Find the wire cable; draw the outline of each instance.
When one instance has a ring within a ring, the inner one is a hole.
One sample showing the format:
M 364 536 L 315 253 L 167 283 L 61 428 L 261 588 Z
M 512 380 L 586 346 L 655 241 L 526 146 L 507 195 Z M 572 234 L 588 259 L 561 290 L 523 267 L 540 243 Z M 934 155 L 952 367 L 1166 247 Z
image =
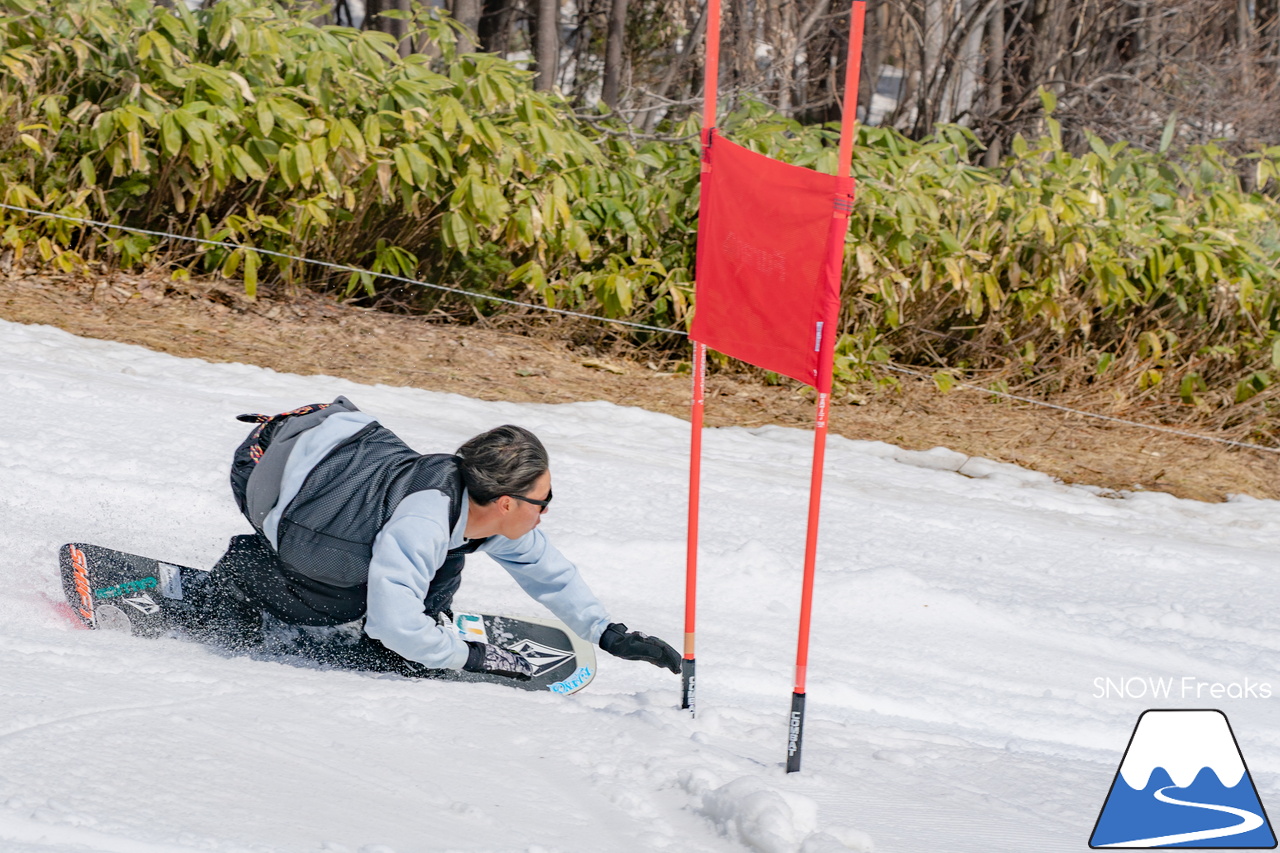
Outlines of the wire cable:
M 1280 454 L 1280 448 L 1276 448 L 1200 434 L 1168 427 L 1137 422 L 1111 416 L 1075 409 L 1061 405 L 957 381 L 956 386 L 1002 398 L 1121 425 L 1131 426 L 1174 435 L 1276 454 Z M 931 378 L 928 374 L 892 364 L 880 364 L 875 365 L 891 371 L 925 379 Z
M 236 250 L 240 249 L 343 272 L 374 276 L 411 285 L 435 289 L 458 295 L 577 318 L 613 324 L 648 331 L 688 337 L 687 331 L 610 318 L 495 296 L 383 272 L 374 272 L 367 269 L 226 242 L 87 219 L 0 203 L 1 209 L 78 224 L 107 228 L 144 235 Z M 1280 454 L 1280 448 L 1265 446 L 1128 420 L 1076 409 L 1057 404 L 957 381 L 956 386 L 1018 402 L 1102 421 L 1245 449 Z M 929 380 L 929 374 L 890 363 L 874 363 L 873 367 Z
M 451 293 L 515 306 L 645 330 L 682 336 L 688 336 L 686 331 L 655 326 L 514 300 L 406 277 L 386 272 L 377 272 L 357 267 L 298 256 L 272 250 L 201 238 L 116 224 L 36 210 L 0 203 L 0 208 L 63 221 L 119 230 L 139 234 L 237 250 L 244 250 L 348 273 L 374 276 L 412 285 L 440 290 Z

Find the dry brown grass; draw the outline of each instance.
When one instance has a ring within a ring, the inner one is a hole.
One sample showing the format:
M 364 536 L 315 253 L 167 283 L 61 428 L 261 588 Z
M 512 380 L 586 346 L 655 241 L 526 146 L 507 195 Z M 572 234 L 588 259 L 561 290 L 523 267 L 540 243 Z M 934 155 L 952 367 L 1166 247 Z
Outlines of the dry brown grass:
M 668 371 L 639 351 L 582 342 L 593 337 L 573 323 L 523 323 L 519 332 L 490 325 L 466 325 L 350 307 L 311 293 L 249 301 L 232 285 L 203 281 L 174 283 L 164 274 L 80 276 L 29 270 L 0 274 L 0 318 L 16 322 L 49 324 L 81 336 L 125 342 L 176 355 L 218 362 L 245 362 L 297 374 L 324 374 L 361 381 L 453 392 L 488 400 L 555 402 L 606 400 L 688 418 L 689 377 Z M 1019 464 L 1073 483 L 1087 483 L 1115 490 L 1150 489 L 1213 502 L 1235 493 L 1280 500 L 1280 456 L 1096 421 L 1076 415 L 992 399 L 979 391 L 938 392 L 931 382 L 907 378 L 897 390 L 860 388 L 838 399 L 831 416 L 831 431 L 850 438 L 885 441 L 911 450 L 944 446 L 964 454 Z M 777 424 L 805 427 L 812 423 L 811 391 L 796 385 L 769 386 L 750 374 L 715 373 L 708 379 L 707 422 L 708 426 Z

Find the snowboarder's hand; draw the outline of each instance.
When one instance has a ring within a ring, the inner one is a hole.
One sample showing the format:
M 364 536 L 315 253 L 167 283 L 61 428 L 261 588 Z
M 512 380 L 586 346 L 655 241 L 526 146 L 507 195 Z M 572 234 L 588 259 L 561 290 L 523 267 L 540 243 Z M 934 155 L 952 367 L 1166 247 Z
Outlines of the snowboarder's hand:
M 626 625 L 619 623 L 611 623 L 600 638 L 599 646 L 606 652 L 626 660 L 643 660 L 660 667 L 664 667 L 675 673 L 680 673 L 681 657 L 670 645 L 657 638 L 634 631 L 629 632 Z
M 469 649 L 467 662 L 463 666 L 464 671 L 476 673 L 487 673 L 527 682 L 534 674 L 534 669 L 531 663 L 520 654 L 489 644 L 474 642 L 468 642 Z

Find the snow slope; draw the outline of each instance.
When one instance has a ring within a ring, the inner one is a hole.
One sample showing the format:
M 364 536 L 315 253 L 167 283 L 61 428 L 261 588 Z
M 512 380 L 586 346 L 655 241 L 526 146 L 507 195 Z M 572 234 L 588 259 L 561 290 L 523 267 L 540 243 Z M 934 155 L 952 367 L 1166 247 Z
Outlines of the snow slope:
M 803 773 L 783 774 L 811 434 L 782 428 L 708 430 L 705 439 L 698 718 L 679 711 L 679 679 L 654 667 L 605 657 L 591 688 L 569 699 L 484 685 L 437 684 L 322 670 L 285 660 L 235 657 L 175 639 L 149 641 L 76 629 L 57 612 L 56 548 L 83 540 L 199 566 L 212 565 L 230 535 L 245 531 L 226 486 L 230 453 L 247 429 L 234 414 L 278 411 L 344 394 L 422 450 L 450 450 L 475 432 L 508 421 L 536 430 L 551 450 L 557 500 L 543 525 L 619 620 L 681 645 L 687 424 L 671 417 L 601 403 L 520 405 L 176 358 L 36 327 L 0 323 L 0 586 L 0 852 L 35 853 L 538 851 L 1062 851 L 1083 851 L 1139 713 L 1150 707 L 1218 707 L 1228 715 L 1264 805 L 1280 803 L 1280 630 L 1274 608 L 1280 559 L 1280 505 L 1248 498 L 1212 506 L 1149 493 L 1110 497 L 1014 467 L 941 451 L 908 452 L 882 444 L 831 439 L 817 583 Z M 480 556 L 469 566 L 459 605 L 538 613 L 504 572 Z

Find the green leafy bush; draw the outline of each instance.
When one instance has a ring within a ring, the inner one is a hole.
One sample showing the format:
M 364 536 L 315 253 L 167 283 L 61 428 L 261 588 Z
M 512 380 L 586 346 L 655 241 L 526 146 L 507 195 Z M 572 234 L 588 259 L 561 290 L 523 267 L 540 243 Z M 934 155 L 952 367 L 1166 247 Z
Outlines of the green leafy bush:
M 844 376 L 866 375 L 868 365 L 892 358 L 930 368 L 992 373 L 1044 391 L 1066 391 L 1105 381 L 1126 402 L 1154 401 L 1207 410 L 1229 408 L 1271 388 L 1280 372 L 1280 208 L 1272 194 L 1242 189 L 1242 172 L 1264 188 L 1280 175 L 1280 148 L 1270 148 L 1242 161 L 1211 145 L 1190 150 L 1182 161 L 1089 136 L 1089 151 L 1079 154 L 1064 149 L 1057 123 L 1050 117 L 1045 137 L 1030 143 L 1019 137 L 1003 167 L 992 170 L 971 165 L 977 142 L 967 130 L 951 126 L 918 143 L 887 129 L 861 128 L 853 166 L 859 189 L 844 270 L 844 333 L 837 357 Z M 734 137 L 790 162 L 830 171 L 835 167 L 832 129 L 803 127 L 760 114 Z
M 563 105 L 530 89 L 526 74 L 492 55 L 456 56 L 453 25 L 419 8 L 410 22 L 412 38 L 435 48 L 402 59 L 387 34 L 315 25 L 277 6 L 226 0 L 198 13 L 143 1 L 59 0 L 47 6 L 23 0 L 4 0 L 0 20 L 0 106 L 10 132 L 0 131 L 0 183 L 6 203 L 236 243 L 244 249 L 202 251 L 200 267 L 242 277 L 251 295 L 261 272 L 259 248 L 430 280 L 499 290 L 528 285 L 549 299 L 559 290 L 606 294 L 603 305 L 619 316 L 641 309 L 675 322 L 687 306 L 687 281 L 666 274 L 663 263 L 633 254 L 622 264 L 613 255 L 645 241 L 645 221 L 608 193 L 661 194 L 606 161 L 610 153 L 580 131 Z M 73 228 L 68 224 L 6 216 L 5 241 L 20 252 L 33 243 L 45 257 L 72 266 L 76 257 L 106 256 L 127 266 L 146 261 L 159 244 L 156 239 Z M 326 271 L 274 258 L 275 273 L 292 282 L 314 281 Z M 374 292 L 377 278 L 352 274 L 328 285 Z

